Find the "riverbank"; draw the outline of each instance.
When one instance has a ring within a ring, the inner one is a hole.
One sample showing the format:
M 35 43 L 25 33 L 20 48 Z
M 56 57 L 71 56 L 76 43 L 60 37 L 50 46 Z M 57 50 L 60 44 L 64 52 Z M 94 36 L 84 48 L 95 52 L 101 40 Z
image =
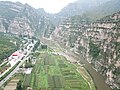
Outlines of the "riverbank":
M 111 88 L 106 84 L 104 79 L 102 75 L 97 72 L 96 71 L 92 66 L 91 64 L 86 61 L 88 60 L 86 60 L 79 54 L 75 54 L 75 53 L 70 51 L 67 47 L 67 50 L 64 46 L 64 48 L 60 47 L 63 45 L 60 46 L 57 42 L 56 44 L 56 41 L 52 40 L 48 40 L 44 38 L 45 39 L 40 41 L 43 41 L 44 44 L 48 44 L 48 46 L 54 49 L 55 48 L 59 49 L 56 51 L 62 51 L 68 55 L 69 56 L 75 57 L 74 58 L 74 59 L 81 63 L 84 67 L 87 72 L 88 74 L 89 72 L 89 74 L 93 80 L 97 90 L 111 90 Z
M 90 88 L 90 90 L 96 90 L 94 83 L 91 77 L 87 71 L 85 69 L 82 64 L 80 64 L 78 60 L 74 59 L 73 57 L 66 54 L 67 53 L 59 52 L 55 52 L 54 54 L 63 56 L 64 57 L 68 60 L 67 61 L 74 65 L 76 67 L 76 71 L 80 73 L 80 74 L 83 78 L 88 84 Z

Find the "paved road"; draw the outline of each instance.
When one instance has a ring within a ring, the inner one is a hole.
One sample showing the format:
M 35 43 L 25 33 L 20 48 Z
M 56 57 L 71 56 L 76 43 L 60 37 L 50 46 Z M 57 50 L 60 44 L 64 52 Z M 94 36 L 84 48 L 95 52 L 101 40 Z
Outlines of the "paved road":
M 1 64 L 0 65 L 1 66 L 9 61 L 5 61 Z
M 21 61 L 15 69 L 7 76 L 0 82 L 0 87 L 8 80 L 16 73 L 19 68 L 25 61 L 26 60 L 29 58 L 28 56 L 31 52 L 34 47 L 34 46 L 36 43 L 36 42 L 30 46 L 32 46 L 28 51 L 27 49 L 27 53 L 23 59 L 21 57 L 22 60 Z M 28 47 L 28 46 L 27 45 L 27 47 Z

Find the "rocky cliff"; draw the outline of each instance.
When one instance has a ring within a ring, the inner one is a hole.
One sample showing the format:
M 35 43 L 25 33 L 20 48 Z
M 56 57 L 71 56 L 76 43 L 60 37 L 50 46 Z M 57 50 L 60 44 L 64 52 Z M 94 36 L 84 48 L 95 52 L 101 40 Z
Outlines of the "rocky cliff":
M 77 1 L 70 4 L 63 8 L 60 13 L 54 14 L 50 14 L 45 12 L 43 8 L 36 9 L 27 4 L 23 4 L 19 2 L 14 3 L 9 1 L 0 1 L 0 32 L 11 33 L 17 34 L 20 35 L 28 35 L 32 36 L 34 35 L 39 36 L 43 37 L 41 36 L 49 37 L 54 30 L 54 25 L 57 25 L 67 18 L 76 15 L 82 15 L 87 14 L 85 15 L 93 20 L 97 18 L 103 17 L 104 16 L 118 11 L 120 7 L 120 3 L 119 0 L 88 0 L 77 0 Z
M 31 35 L 29 36 L 37 35 L 42 36 L 47 35 L 43 33 L 47 33 L 48 36 L 50 34 L 48 33 L 52 33 L 51 32 L 53 28 L 53 27 L 48 18 L 47 17 L 47 13 L 42 9 L 36 9 L 32 7 L 27 4 L 23 5 L 22 3 L 18 2 L 15 3 L 7 1 L 1 1 L 0 4 L 0 32 L 11 33 L 21 35 Z
M 94 0 L 90 0 L 91 2 L 86 1 L 88 0 L 83 0 L 79 1 L 79 0 L 75 2 L 70 4 L 66 7 L 59 13 L 54 15 L 51 15 L 47 13 L 42 9 L 36 9 L 26 4 L 25 5 L 19 2 L 13 3 L 14 2 L 5 1 L 7 2 L 0 1 L 0 32 L 11 33 L 19 35 L 41 36 L 48 37 L 52 34 L 52 37 L 58 41 L 58 42 L 62 42 L 62 44 L 66 46 L 71 48 L 74 52 L 80 52 L 83 57 L 87 59 L 89 63 L 91 63 L 97 71 L 101 73 L 106 79 L 106 83 L 108 83 L 111 87 L 112 88 L 116 89 L 114 88 L 120 89 L 120 11 L 119 13 L 120 1 L 118 0 L 108 0 L 102 1 L 104 0 L 99 0 L 101 3 L 98 3 L 98 0 L 96 0 L 95 0 L 94 5 L 90 6 Z M 94 22 L 91 16 L 94 18 L 100 17 L 106 15 L 113 13 L 114 12 L 119 12 L 112 15 L 107 16 Z M 55 28 L 51 22 L 52 20 L 52 23 L 62 22 L 62 24 L 58 25 L 55 30 Z M 61 21 L 65 19 L 67 19 L 63 22 Z
M 99 72 L 105 77 L 106 81 L 110 86 L 112 88 L 116 90 L 120 89 L 120 12 L 119 12 L 112 15 L 107 16 L 103 18 L 92 23 L 88 17 L 84 15 L 85 16 L 76 16 L 66 19 L 63 24 L 59 25 L 54 32 L 53 37 L 54 38 L 60 42 L 62 42 L 65 46 L 70 47 L 74 52 L 78 52 L 82 54 L 84 58 L 88 60 L 88 62 L 92 64 L 96 70 L 97 71 Z

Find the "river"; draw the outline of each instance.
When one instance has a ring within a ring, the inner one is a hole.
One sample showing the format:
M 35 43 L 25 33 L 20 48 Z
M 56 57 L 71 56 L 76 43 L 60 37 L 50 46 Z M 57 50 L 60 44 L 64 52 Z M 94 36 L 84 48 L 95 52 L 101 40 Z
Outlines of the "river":
M 105 81 L 104 77 L 94 69 L 90 63 L 79 54 L 79 55 L 72 52 L 71 52 L 69 48 L 68 47 L 66 51 L 66 47 L 63 46 L 65 51 L 65 55 L 66 54 L 73 57 L 74 59 L 79 60 L 81 64 L 83 64 L 85 69 L 86 69 L 93 79 L 94 83 L 96 87 L 96 90 L 113 90 L 109 87 L 110 86 L 106 84 Z M 45 43 L 43 44 L 47 44 L 51 47 L 55 47 L 55 49 L 57 45 L 57 48 L 61 48 L 62 45 L 60 45 L 57 43 L 54 42 L 56 41 L 47 40 L 43 39 L 45 40 L 41 40 Z M 67 50 L 67 54 L 66 52 Z
M 87 63 L 89 62 L 82 57 L 82 56 L 71 52 L 71 54 L 69 50 L 69 53 L 69 54 L 75 58 L 76 59 L 80 61 L 80 63 L 82 63 L 83 64 L 85 69 L 86 69 L 93 79 L 95 85 L 97 90 L 113 90 L 109 87 L 110 86 L 106 84 L 105 81 L 104 77 L 94 69 L 90 63 Z

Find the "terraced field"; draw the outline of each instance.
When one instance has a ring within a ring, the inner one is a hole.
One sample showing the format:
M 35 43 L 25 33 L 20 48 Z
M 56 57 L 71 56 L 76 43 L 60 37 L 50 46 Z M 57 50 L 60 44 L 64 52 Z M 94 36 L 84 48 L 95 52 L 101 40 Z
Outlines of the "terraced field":
M 33 89 L 34 90 L 91 90 L 88 84 L 77 71 L 77 67 L 74 65 L 70 63 L 62 56 L 50 54 L 49 55 L 46 51 L 45 53 L 41 53 L 38 57 L 39 57 L 33 69 L 32 74 L 28 76 L 27 74 L 24 81 L 24 86 L 27 87 L 32 87 Z

